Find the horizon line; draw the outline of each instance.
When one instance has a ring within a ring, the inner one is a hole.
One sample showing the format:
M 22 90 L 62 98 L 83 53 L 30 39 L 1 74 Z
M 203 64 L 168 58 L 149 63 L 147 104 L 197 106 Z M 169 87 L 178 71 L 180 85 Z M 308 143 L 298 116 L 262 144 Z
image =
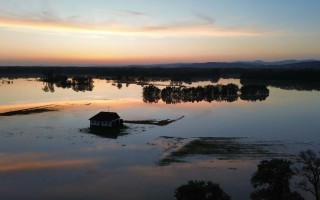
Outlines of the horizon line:
M 258 60 L 246 60 L 224 61 L 215 61 L 193 62 L 178 62 L 148 63 L 145 64 L 143 63 L 119 64 L 66 64 L 53 64 L 55 63 L 49 64 L 39 64 L 21 65 L 17 64 L 16 66 L 15 64 L 9 65 L 0 65 L 0 67 L 129 67 L 142 66 L 140 67 L 147 66 L 168 65 L 183 65 L 196 64 L 217 63 L 223 63 L 230 64 L 234 63 L 253 64 L 259 64 L 260 61 L 260 65 L 267 64 L 277 63 L 284 62 L 303 63 L 304 62 L 319 62 L 320 60 L 320 59 L 294 59 L 274 60 L 270 61 L 257 59 Z M 286 63 L 282 64 L 285 65 Z

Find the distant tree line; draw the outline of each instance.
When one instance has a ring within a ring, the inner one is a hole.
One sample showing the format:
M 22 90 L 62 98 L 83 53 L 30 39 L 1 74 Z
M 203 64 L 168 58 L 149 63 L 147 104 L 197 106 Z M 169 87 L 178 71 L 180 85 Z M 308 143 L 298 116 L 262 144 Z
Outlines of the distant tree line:
M 284 159 L 280 159 L 262 160 L 257 167 L 257 171 L 253 173 L 250 180 L 254 190 L 250 196 L 250 200 L 302 200 L 304 199 L 298 191 L 291 191 L 290 182 L 293 176 L 300 176 L 301 180 L 297 185 L 297 188 L 309 192 L 313 195 L 315 200 L 320 200 L 320 155 L 311 150 L 301 151 L 298 157 L 298 167 L 292 167 L 293 163 L 291 161 Z M 228 194 L 224 192 L 220 185 L 216 183 L 192 180 L 185 184 L 184 184 L 175 189 L 174 194 L 177 200 L 230 200 L 231 198 Z
M 193 87 L 172 87 L 168 86 L 161 90 L 157 87 L 153 85 L 143 87 L 143 101 L 147 103 L 157 103 L 160 99 L 164 102 L 168 104 L 173 104 L 185 102 L 199 102 L 204 101 L 208 102 L 217 101 L 223 101 L 232 102 L 236 101 L 240 96 L 240 99 L 248 101 L 262 101 L 266 99 L 269 95 L 269 91 L 266 86 L 254 85 L 247 85 L 240 88 L 235 84 L 231 84 L 223 85 L 220 84 L 216 85 L 212 85 Z
M 13 81 L 11 80 L 0 80 L 0 84 L 13 84 Z
M 319 68 L 271 68 L 273 69 L 267 68 L 258 68 L 248 69 L 242 70 L 240 74 L 241 74 L 240 78 L 243 79 L 265 80 L 277 80 L 306 81 L 320 81 L 320 71 L 319 66 L 318 67 Z M 319 65 L 320 64 L 318 61 L 318 65 Z
M 125 77 L 166 77 L 172 80 L 189 82 L 194 78 L 204 78 L 208 80 L 220 78 L 236 78 L 247 79 L 270 80 L 315 81 L 320 81 L 320 67 L 319 69 L 320 62 L 311 62 L 307 63 L 303 63 L 280 66 L 270 66 L 266 67 L 247 65 L 249 64 L 223 63 L 206 63 L 184 64 L 178 64 L 174 66 L 159 65 L 143 66 L 110 67 L 0 67 L 0 77 L 32 77 L 37 78 L 50 71 L 56 74 L 61 74 L 70 77 L 80 76 L 103 77 L 113 77 L 115 78 L 120 76 Z
M 38 78 L 42 77 L 46 74 L 50 73 L 55 74 L 59 74 L 64 75 L 69 77 L 80 76 L 87 76 L 98 78 L 104 78 L 108 77 L 110 78 L 117 79 L 121 77 L 164 78 L 169 78 L 172 80 L 181 81 L 185 81 L 189 82 L 192 78 L 203 78 L 209 80 L 212 78 L 216 79 L 220 78 L 220 69 L 210 68 L 199 68 L 181 67 L 173 68 L 159 67 L 137 66 L 130 66 L 126 67 L 0 67 L 0 77 L 12 77 L 17 78 L 21 77 L 26 78 L 30 77 L 34 78 Z

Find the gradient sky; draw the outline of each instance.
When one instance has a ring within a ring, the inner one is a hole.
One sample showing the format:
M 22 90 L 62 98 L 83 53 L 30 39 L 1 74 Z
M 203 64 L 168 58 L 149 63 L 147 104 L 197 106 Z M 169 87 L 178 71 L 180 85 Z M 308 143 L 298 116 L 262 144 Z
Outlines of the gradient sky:
M 0 0 L 0 65 L 86 65 L 131 64 L 186 62 L 253 60 L 259 59 L 268 61 L 288 59 L 320 59 L 320 0 L 314 0 L 172 0 L 8 0 Z

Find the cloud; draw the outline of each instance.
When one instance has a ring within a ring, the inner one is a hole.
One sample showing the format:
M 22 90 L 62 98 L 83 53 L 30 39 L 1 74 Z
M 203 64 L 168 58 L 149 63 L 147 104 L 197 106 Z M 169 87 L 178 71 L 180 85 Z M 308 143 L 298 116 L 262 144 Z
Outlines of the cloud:
M 139 17 L 144 16 L 148 16 L 148 14 L 143 12 L 136 11 L 130 10 L 114 9 L 104 9 L 106 10 L 102 10 L 108 13 L 114 14 L 120 16 L 125 16 L 130 17 L 134 16 Z
M 14 14 L 6 12 L 0 12 L 0 27 L 14 29 L 18 31 L 22 29 L 25 30 L 61 33 L 76 33 L 104 35 L 117 35 L 138 36 L 161 37 L 211 37 L 244 37 L 268 34 L 273 33 L 266 31 L 248 27 L 240 28 L 229 28 L 219 27 L 215 25 L 215 20 L 209 16 L 199 14 L 195 14 L 195 19 L 175 21 L 169 24 L 156 22 L 146 24 L 142 22 L 138 25 L 134 25 L 127 22 L 118 22 L 114 21 L 98 22 L 93 23 L 83 20 L 76 16 L 72 16 L 63 18 L 53 11 L 49 9 L 37 12 L 23 12 L 18 14 Z M 108 10 L 120 15 L 131 16 L 147 16 L 147 14 L 141 12 L 125 10 L 112 10 Z
M 206 15 L 200 14 L 195 14 L 196 17 L 204 21 L 205 22 L 207 22 L 204 24 L 211 25 L 215 23 L 215 20 L 211 17 Z

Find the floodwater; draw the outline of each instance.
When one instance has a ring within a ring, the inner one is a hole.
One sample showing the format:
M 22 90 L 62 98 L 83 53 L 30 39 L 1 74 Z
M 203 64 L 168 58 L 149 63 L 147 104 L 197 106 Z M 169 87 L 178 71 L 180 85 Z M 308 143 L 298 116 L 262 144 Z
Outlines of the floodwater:
M 134 84 L 118 86 L 104 80 L 94 79 L 94 88 L 90 91 L 77 91 L 55 87 L 54 92 L 44 91 L 45 84 L 34 79 L 15 79 L 0 83 L 0 113 L 22 109 L 45 106 L 55 110 L 50 112 L 32 113 L 22 115 L 0 116 L 0 196 L 4 199 L 170 199 L 174 200 L 174 189 L 191 180 L 202 180 L 216 182 L 234 199 L 248 199 L 253 189 L 250 184 L 250 177 L 256 170 L 256 166 L 261 160 L 276 157 L 291 159 L 300 151 L 309 149 L 320 151 L 320 91 L 310 91 L 283 90 L 278 88 L 268 87 L 270 94 L 264 101 L 247 101 L 239 99 L 231 102 L 223 101 L 207 101 L 167 104 L 160 100 L 156 103 L 144 103 L 142 93 L 142 86 Z M 169 120 L 180 119 L 165 126 L 137 124 L 126 124 L 127 128 L 118 135 L 108 136 L 94 135 L 88 131 L 89 123 L 88 119 L 102 110 L 116 112 L 125 120 Z M 217 149 L 205 151 L 190 149 L 182 154 L 180 150 L 193 140 L 207 140 L 218 142 L 220 146 L 229 148 L 228 151 Z M 226 84 L 230 82 L 240 85 L 240 81 L 224 79 L 218 83 Z M 209 82 L 192 83 L 192 86 L 213 84 Z M 241 151 L 232 150 L 233 145 L 241 146 Z M 170 82 L 163 82 L 161 88 Z

